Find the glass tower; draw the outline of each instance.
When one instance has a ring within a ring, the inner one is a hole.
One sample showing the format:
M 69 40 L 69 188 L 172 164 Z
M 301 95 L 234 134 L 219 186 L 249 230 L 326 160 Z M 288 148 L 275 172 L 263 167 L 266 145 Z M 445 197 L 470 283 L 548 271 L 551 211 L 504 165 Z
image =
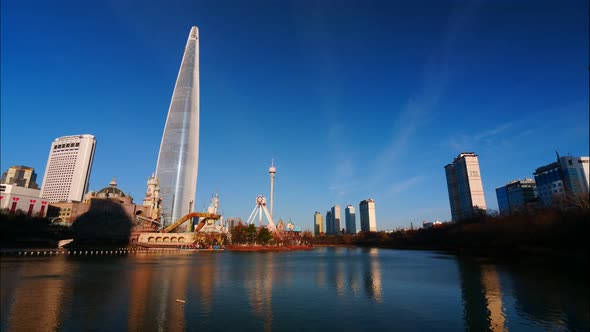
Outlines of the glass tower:
M 196 193 L 199 144 L 199 51 L 198 28 L 192 26 L 189 36 L 172 96 L 158 157 L 156 172 L 160 187 L 160 194 L 162 198 L 162 217 L 165 224 L 169 224 L 190 212 Z

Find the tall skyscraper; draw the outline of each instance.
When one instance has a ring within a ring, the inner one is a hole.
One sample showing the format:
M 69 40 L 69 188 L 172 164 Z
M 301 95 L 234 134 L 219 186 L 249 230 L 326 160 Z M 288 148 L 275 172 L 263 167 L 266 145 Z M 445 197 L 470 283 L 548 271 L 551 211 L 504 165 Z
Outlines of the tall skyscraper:
M 331 211 L 327 211 L 326 216 L 326 233 L 327 235 L 331 235 L 334 234 L 334 227 L 332 219 L 332 213 Z
M 96 138 L 92 135 L 86 134 L 84 135 L 65 136 L 56 139 L 52 142 L 42 184 L 41 197 L 50 202 L 69 201 L 82 201 L 84 195 L 88 190 L 90 174 L 96 145 Z
M 353 206 L 352 205 L 348 205 L 345 209 L 345 213 L 346 229 L 347 233 L 351 234 L 355 234 L 356 232 L 356 221 L 355 210 Z
M 336 234 L 340 234 L 341 230 L 341 210 L 339 205 L 336 205 L 331 208 L 332 221 L 333 227 L 333 233 Z
M 452 220 L 456 222 L 478 216 L 486 211 L 486 206 L 477 153 L 466 152 L 458 155 L 451 164 L 445 166 L 449 198 L 452 216 Z
M 376 224 L 375 203 L 373 199 L 368 199 L 360 202 L 359 207 L 360 213 L 361 231 L 365 232 L 368 231 L 377 232 Z
M 189 213 L 190 207 L 195 200 L 198 168 L 199 138 L 199 44 L 198 27 L 192 27 L 187 42 L 171 101 L 160 148 L 156 170 L 156 176 L 160 185 L 160 195 L 162 199 L 162 217 L 166 225 Z
M 33 189 L 38 189 L 38 184 L 36 183 L 37 175 L 32 167 L 22 166 L 11 166 L 7 171 L 2 174 L 1 184 L 12 184 L 17 186 L 22 187 Z
M 322 216 L 320 212 L 318 211 L 316 211 L 314 215 L 314 235 L 317 236 L 324 232 L 322 221 Z

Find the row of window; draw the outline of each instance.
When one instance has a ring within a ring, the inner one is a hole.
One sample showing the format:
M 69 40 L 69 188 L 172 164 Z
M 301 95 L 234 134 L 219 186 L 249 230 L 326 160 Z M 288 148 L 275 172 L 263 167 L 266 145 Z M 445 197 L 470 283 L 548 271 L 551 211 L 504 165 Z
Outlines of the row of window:
M 77 143 L 71 143 L 61 144 L 55 145 L 53 149 L 57 149 L 73 147 L 79 147 L 80 143 L 79 142 Z

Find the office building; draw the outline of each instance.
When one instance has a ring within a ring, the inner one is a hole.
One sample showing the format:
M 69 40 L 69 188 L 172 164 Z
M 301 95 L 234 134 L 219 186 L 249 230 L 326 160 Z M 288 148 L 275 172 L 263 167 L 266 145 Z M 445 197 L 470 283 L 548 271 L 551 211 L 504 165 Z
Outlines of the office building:
M 314 215 L 314 235 L 317 236 L 324 232 L 323 225 L 322 216 L 320 212 L 316 211 Z
M 326 216 L 326 233 L 327 235 L 331 235 L 334 234 L 334 227 L 332 219 L 332 213 L 331 211 L 327 211 Z
M 580 157 L 568 156 L 560 157 L 558 154 L 557 161 L 548 165 L 537 168 L 534 174 L 540 202 L 543 207 L 566 207 L 574 204 L 577 197 L 581 195 L 588 195 L 589 191 L 589 157 Z
M 331 208 L 331 212 L 333 228 L 333 233 L 336 234 L 340 234 L 341 232 L 341 210 L 339 205 L 336 205 Z
M 2 174 L 1 184 L 10 184 L 15 185 L 21 187 L 33 189 L 39 189 L 37 182 L 36 184 L 37 175 L 32 167 L 22 166 L 11 166 L 7 171 Z
M 355 210 L 353 206 L 351 205 L 347 205 L 345 209 L 345 214 L 346 232 L 350 234 L 356 234 L 356 221 Z
M 82 201 L 84 195 L 88 190 L 90 176 L 96 144 L 95 136 L 86 134 L 82 135 L 65 136 L 55 139 L 51 145 L 47 165 L 45 170 L 41 192 L 41 197 L 49 202 L 70 201 Z
M 466 152 L 458 155 L 451 164 L 446 165 L 445 168 L 452 219 L 456 222 L 476 217 L 485 213 L 486 206 L 477 153 Z
M 184 215 L 190 212 L 192 206 L 195 201 L 198 167 L 199 141 L 199 37 L 198 27 L 192 27 L 188 38 L 168 113 L 160 148 L 156 170 L 156 177 L 159 182 L 162 201 L 162 217 L 165 224 L 169 224 L 179 219 Z
M 510 215 L 526 213 L 535 208 L 537 201 L 537 190 L 535 181 L 529 178 L 522 180 L 515 180 L 508 183 L 504 186 L 495 189 L 498 203 L 499 211 L 500 215 Z
M 375 203 L 373 199 L 368 199 L 360 202 L 359 206 L 360 214 L 361 231 L 365 232 L 368 231 L 376 232 L 377 230 L 376 224 Z

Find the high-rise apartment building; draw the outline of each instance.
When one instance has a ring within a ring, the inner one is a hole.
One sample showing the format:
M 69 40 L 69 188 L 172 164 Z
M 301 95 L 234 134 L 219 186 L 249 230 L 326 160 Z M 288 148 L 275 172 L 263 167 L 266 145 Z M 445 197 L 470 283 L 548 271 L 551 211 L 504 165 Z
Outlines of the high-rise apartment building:
M 11 166 L 7 171 L 2 174 L 1 184 L 10 184 L 15 185 L 21 187 L 33 189 L 39 189 L 37 182 L 36 184 L 37 175 L 32 167 L 22 166 Z
M 455 222 L 475 217 L 486 212 L 486 206 L 482 182 L 477 154 L 469 152 L 465 152 L 458 155 L 451 164 L 446 165 L 445 168 L 452 218 Z
M 347 205 L 345 209 L 345 214 L 346 232 L 350 234 L 355 234 L 356 232 L 356 221 L 355 210 L 353 206 L 351 205 Z
M 589 157 L 557 156 L 557 161 L 551 164 L 537 168 L 534 174 L 540 201 L 542 206 L 547 207 L 565 207 L 574 204 L 577 196 L 589 194 Z
M 198 168 L 199 138 L 199 37 L 198 27 L 192 27 L 190 31 L 171 101 L 160 148 L 156 170 L 156 176 L 159 182 L 162 201 L 162 217 L 166 225 L 188 213 L 195 200 Z
M 341 232 L 341 210 L 339 205 L 336 205 L 331 208 L 332 221 L 333 225 L 333 233 L 336 234 L 340 234 Z
M 86 134 L 82 135 L 65 136 L 55 139 L 51 145 L 47 165 L 45 170 L 41 192 L 41 197 L 49 202 L 70 201 L 82 201 L 84 195 L 88 190 L 90 175 L 96 144 L 95 136 Z
M 360 202 L 359 205 L 360 215 L 361 231 L 365 232 L 368 231 L 376 232 L 377 230 L 376 224 L 375 203 L 373 199 L 368 199 Z
M 331 235 L 334 234 L 334 227 L 332 217 L 332 213 L 331 211 L 327 211 L 326 216 L 326 233 L 327 235 Z
M 318 211 L 316 211 L 314 215 L 314 235 L 317 236 L 324 232 L 323 225 L 322 216 L 320 212 Z
M 522 180 L 515 180 L 510 182 L 504 186 L 495 189 L 498 203 L 499 211 L 500 215 L 510 215 L 522 213 L 525 213 L 534 208 L 537 201 L 537 190 L 535 181 L 531 179 L 526 179 Z

